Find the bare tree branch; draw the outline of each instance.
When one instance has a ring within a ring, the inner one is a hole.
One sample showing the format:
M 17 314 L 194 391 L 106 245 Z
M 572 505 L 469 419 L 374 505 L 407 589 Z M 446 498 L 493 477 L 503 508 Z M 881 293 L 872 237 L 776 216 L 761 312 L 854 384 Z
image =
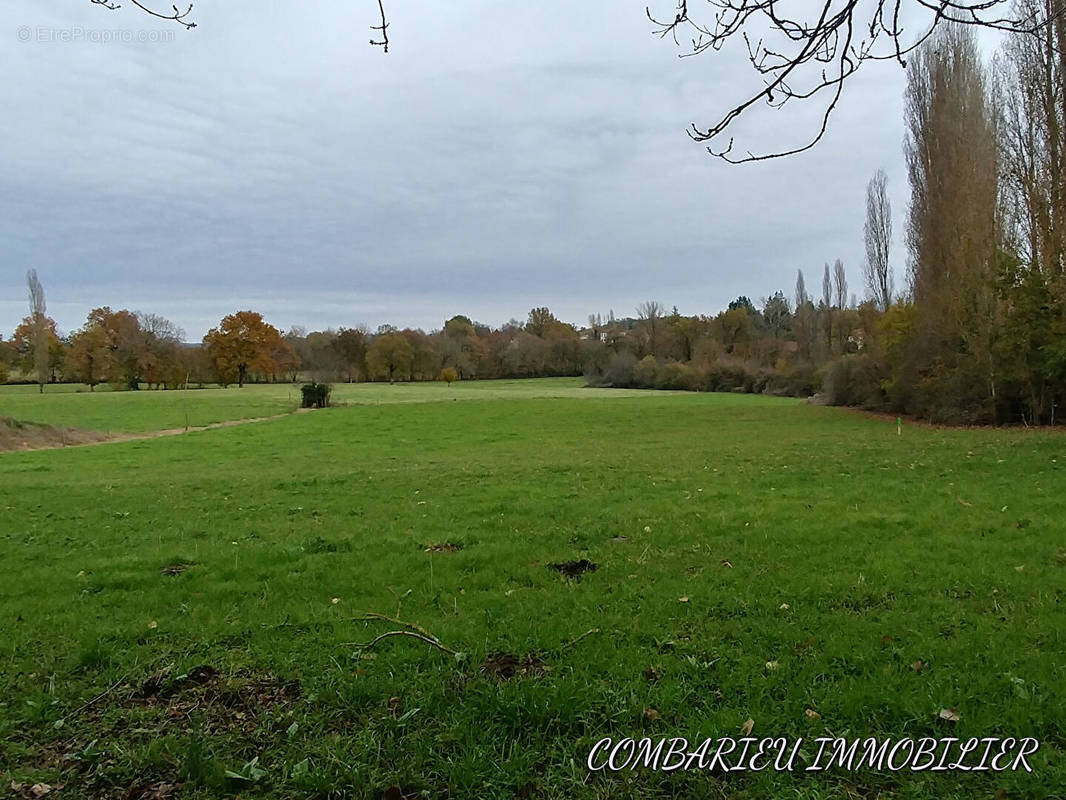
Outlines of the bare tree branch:
M 137 8 L 154 17 L 165 20 L 178 22 L 188 30 L 196 27 L 196 22 L 186 21 L 193 8 L 193 3 L 189 4 L 185 11 L 181 11 L 176 4 L 172 6 L 172 13 L 159 12 L 147 6 L 138 0 L 130 0 Z M 110 10 L 118 10 L 122 4 L 115 3 L 110 0 L 89 0 L 93 4 L 102 6 Z
M 703 0 L 709 18 L 705 21 L 690 14 L 689 0 L 677 0 L 671 16 L 655 15 L 648 6 L 645 11 L 659 39 L 669 36 L 678 47 L 687 38 L 692 46 L 681 58 L 721 50 L 730 39 L 742 39 L 749 64 L 762 86 L 705 128 L 692 123 L 687 134 L 697 142 L 710 142 L 708 153 L 734 164 L 791 156 L 809 150 L 822 139 L 841 97 L 844 83 L 867 62 L 891 60 L 906 68 L 908 56 L 946 22 L 1011 33 L 1042 35 L 1050 18 L 1035 11 L 1033 4 L 1011 4 L 1011 0 L 819 0 L 815 3 L 789 3 L 784 0 Z M 825 99 L 814 131 L 795 145 L 766 153 L 734 153 L 734 138 L 725 134 L 732 124 L 750 109 L 763 103 L 777 110 L 793 100 Z M 156 11 L 140 0 L 130 0 L 136 7 L 153 16 L 193 28 L 197 23 L 186 20 L 194 5 L 190 4 L 184 12 L 175 4 L 172 13 Z M 390 42 L 384 0 L 377 0 L 381 24 L 369 26 L 374 33 L 369 43 L 388 52 Z M 922 14 L 923 22 L 907 30 L 903 23 L 904 9 Z M 112 0 L 89 0 L 113 11 L 121 6 Z M 1057 13 L 1066 13 L 1066 3 Z
M 371 26 L 371 30 L 380 31 L 382 38 L 380 41 L 370 40 L 370 44 L 383 47 L 383 52 L 388 53 L 389 41 L 387 33 L 388 24 L 383 4 L 383 0 L 378 0 L 379 11 L 381 18 L 381 26 Z
M 781 0 L 706 0 L 711 20 L 702 22 L 690 16 L 689 0 L 678 0 L 672 19 L 660 17 L 645 9 L 659 39 L 669 35 L 675 43 L 691 36 L 691 49 L 680 56 L 688 57 L 722 49 L 730 39 L 743 39 L 749 63 L 763 85 L 708 127 L 690 126 L 689 135 L 698 142 L 725 142 L 707 147 L 711 154 L 734 164 L 794 155 L 812 148 L 825 135 L 830 117 L 840 100 L 843 85 L 865 62 L 893 60 L 905 67 L 907 56 L 930 37 L 940 24 L 952 22 L 1012 33 L 1039 34 L 1046 21 L 1030 11 L 1020 10 L 1005 14 L 1010 0 L 819 0 L 818 5 L 786 3 Z M 760 103 L 779 109 L 791 100 L 808 100 L 820 95 L 826 97 L 816 130 L 798 145 L 768 153 L 735 155 L 733 138 L 724 139 L 725 131 L 745 112 Z M 921 26 L 905 31 L 900 14 L 905 8 L 924 12 Z M 789 16 L 803 13 L 800 8 L 815 9 L 805 16 Z

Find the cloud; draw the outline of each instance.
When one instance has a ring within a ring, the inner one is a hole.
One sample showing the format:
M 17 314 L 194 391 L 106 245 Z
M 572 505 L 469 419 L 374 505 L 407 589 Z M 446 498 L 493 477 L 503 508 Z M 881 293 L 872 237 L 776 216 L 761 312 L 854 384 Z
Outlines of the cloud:
M 889 65 L 871 68 L 853 80 L 825 141 L 814 151 L 789 160 L 734 168 L 712 158 L 683 134 L 688 123 L 706 124 L 753 84 L 753 75 L 735 51 L 679 60 L 672 44 L 656 40 L 640 10 L 594 4 L 403 3 L 390 8 L 390 54 L 366 44 L 376 8 L 359 3 L 341 7 L 241 6 L 205 1 L 196 5 L 198 28 L 185 32 L 126 8 L 111 13 L 85 2 L 47 11 L 26 5 L 8 22 L 12 41 L 17 27 L 165 32 L 169 41 L 12 43 L 0 49 L 9 125 L 0 147 L 0 235 L 6 243 L 0 286 L 0 330 L 10 331 L 25 313 L 24 269 L 38 269 L 61 329 L 74 329 L 93 306 L 129 307 L 164 314 L 196 337 L 236 308 L 255 307 L 281 327 L 394 323 L 433 328 L 457 312 L 497 324 L 542 304 L 574 322 L 612 307 L 623 316 L 649 297 L 692 313 L 714 313 L 739 293 L 756 298 L 791 288 L 800 267 L 814 287 L 824 261 L 843 258 L 853 287 L 860 285 L 864 183 L 879 166 L 888 169 L 899 231 L 906 197 L 901 155 L 903 72 Z M 745 118 L 736 131 L 757 148 L 803 139 L 816 110 L 797 108 Z

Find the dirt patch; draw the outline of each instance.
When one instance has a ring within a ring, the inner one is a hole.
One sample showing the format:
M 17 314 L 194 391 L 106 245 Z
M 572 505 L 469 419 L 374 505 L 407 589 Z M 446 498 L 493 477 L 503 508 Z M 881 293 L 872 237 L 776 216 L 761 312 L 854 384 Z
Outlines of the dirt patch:
M 181 574 L 191 568 L 193 565 L 189 563 L 182 563 L 175 563 L 162 568 L 161 574 L 165 576 L 176 576 Z
M 599 565 L 592 562 L 587 559 L 580 559 L 580 560 L 550 564 L 549 567 L 571 579 L 579 580 L 584 573 L 596 571 Z
M 74 446 L 104 442 L 110 440 L 110 436 L 100 432 L 60 427 L 44 424 L 20 421 L 5 417 L 0 417 L 0 452 Z
M 424 548 L 424 552 L 431 552 L 442 553 L 457 552 L 463 549 L 463 544 L 443 543 L 441 544 L 432 544 Z
M 64 785 L 52 785 L 44 783 L 36 783 L 32 784 L 12 781 L 9 788 L 16 797 L 37 800 L 46 796 L 54 792 L 62 791 Z
M 480 667 L 482 673 L 499 680 L 507 680 L 515 678 L 540 676 L 548 673 L 551 669 L 538 656 L 531 654 L 521 657 L 510 653 L 500 652 L 488 655 Z
M 182 784 L 178 783 L 157 782 L 148 784 L 140 783 L 134 784 L 128 788 L 123 796 L 123 800 L 171 800 L 181 788 Z
M 298 681 L 283 681 L 271 676 L 224 676 L 213 666 L 205 664 L 192 668 L 186 674 L 174 676 L 166 670 L 151 675 L 117 703 L 121 707 L 155 708 L 162 711 L 167 724 L 187 722 L 194 713 L 201 718 L 204 730 L 214 733 L 237 729 L 246 729 L 248 725 L 256 722 L 261 714 L 277 707 L 294 703 L 301 695 L 301 687 Z

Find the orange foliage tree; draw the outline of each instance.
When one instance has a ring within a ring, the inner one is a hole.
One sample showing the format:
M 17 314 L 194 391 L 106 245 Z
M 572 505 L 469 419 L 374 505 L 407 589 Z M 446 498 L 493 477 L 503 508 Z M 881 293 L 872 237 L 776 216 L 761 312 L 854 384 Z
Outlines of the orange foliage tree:
M 204 337 L 203 342 L 220 375 L 226 380 L 236 379 L 240 388 L 250 370 L 272 375 L 279 371 L 274 357 L 282 348 L 281 334 L 275 327 L 265 322 L 261 314 L 250 311 L 240 311 L 222 319 L 219 327 L 211 329 Z

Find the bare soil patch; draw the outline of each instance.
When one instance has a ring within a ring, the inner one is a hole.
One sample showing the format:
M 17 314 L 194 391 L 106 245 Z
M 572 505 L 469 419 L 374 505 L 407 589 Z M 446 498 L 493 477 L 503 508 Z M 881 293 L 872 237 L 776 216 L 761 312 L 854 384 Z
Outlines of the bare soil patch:
M 584 573 L 597 570 L 599 565 L 586 559 L 580 559 L 580 560 L 550 564 L 549 567 L 571 579 L 579 580 Z
M 230 427 L 275 420 L 289 416 L 293 413 L 306 413 L 316 409 L 300 408 L 287 413 L 264 417 L 230 420 L 195 427 L 166 429 L 144 433 L 126 433 L 108 434 L 103 432 L 60 427 L 0 417 L 0 452 L 23 450 L 31 450 L 102 444 L 112 442 L 143 440 Z
M 515 678 L 540 676 L 548 673 L 551 669 L 543 660 L 534 654 L 530 654 L 521 657 L 511 653 L 501 652 L 488 655 L 481 666 L 482 673 L 499 680 L 506 680 Z
M 0 452 L 74 446 L 97 443 L 109 440 L 111 437 L 104 433 L 15 420 L 7 417 L 0 417 Z

